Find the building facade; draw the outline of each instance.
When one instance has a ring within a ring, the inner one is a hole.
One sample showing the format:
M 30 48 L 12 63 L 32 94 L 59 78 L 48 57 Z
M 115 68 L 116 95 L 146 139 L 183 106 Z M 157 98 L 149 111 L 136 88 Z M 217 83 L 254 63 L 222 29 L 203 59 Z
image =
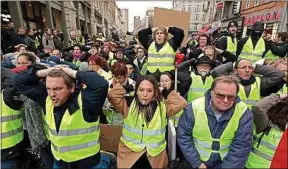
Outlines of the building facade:
M 273 39 L 277 33 L 278 32 L 287 32 L 287 1 L 254 1 L 248 0 L 246 1 L 242 1 L 241 10 L 241 14 L 244 18 L 243 25 L 243 32 L 242 37 L 248 36 L 251 30 L 251 26 L 257 21 L 261 21 L 264 22 L 265 26 L 265 32 L 271 34 Z
M 216 1 L 173 1 L 173 8 L 174 10 L 181 11 L 190 12 L 189 31 L 190 34 L 195 34 L 208 24 L 212 23 L 214 10 L 215 2 Z
M 100 32 L 105 35 L 109 35 L 113 31 L 122 32 L 126 32 L 128 23 L 128 9 L 124 10 L 126 15 L 123 17 L 122 10 L 118 8 L 115 1 L 1 1 L 1 14 L 9 15 L 17 28 L 19 27 L 23 27 L 27 29 L 41 29 L 50 28 L 57 29 L 63 32 L 65 37 L 66 43 L 70 37 L 68 32 L 75 30 L 81 30 L 81 34 L 90 34 L 95 35 Z
M 154 22 L 153 18 L 154 14 L 154 7 L 150 7 L 152 8 L 147 9 L 144 17 L 141 21 L 139 16 L 134 17 L 134 34 L 138 34 L 139 31 L 146 28 L 150 27 L 154 27 Z M 135 19 L 136 17 L 136 21 Z

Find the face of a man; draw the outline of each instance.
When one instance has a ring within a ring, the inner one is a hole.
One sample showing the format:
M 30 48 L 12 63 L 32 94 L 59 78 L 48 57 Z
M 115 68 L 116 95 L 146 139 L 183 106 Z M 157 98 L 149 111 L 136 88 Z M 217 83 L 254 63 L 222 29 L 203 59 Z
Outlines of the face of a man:
M 61 54 L 59 50 L 53 50 L 52 53 L 53 56 L 57 56 L 57 57 L 61 58 Z
M 230 34 L 234 35 L 237 31 L 237 27 L 234 25 L 232 26 L 230 26 L 228 30 L 230 33 Z
M 165 36 L 164 32 L 163 32 L 160 30 L 158 30 L 155 35 L 156 37 L 155 36 L 156 40 L 156 43 L 159 44 L 163 44 L 165 40 Z
M 133 65 L 129 64 L 124 65 L 126 66 L 128 72 L 128 76 L 132 76 L 130 75 L 134 72 L 134 68 Z
M 154 94 L 155 90 L 154 92 L 154 87 L 152 83 L 151 82 L 147 80 L 143 80 L 140 84 L 137 91 L 137 96 L 139 100 L 142 105 L 148 105 L 152 101 Z
M 160 86 L 167 89 L 170 89 L 172 85 L 172 81 L 168 75 L 164 74 L 163 73 L 160 77 Z
M 51 35 L 52 31 L 51 33 L 51 29 L 48 29 L 46 32 L 46 34 Z
M 61 77 L 49 77 L 49 75 L 46 79 L 46 85 L 47 91 L 49 96 L 52 101 L 52 104 L 56 107 L 63 105 L 68 99 L 70 96 L 74 91 L 75 86 L 73 86 L 69 89 L 65 83 L 63 78 Z
M 25 29 L 19 28 L 18 33 L 20 35 L 25 35 Z
M 116 54 L 116 58 L 121 59 L 124 57 L 123 53 L 121 52 L 117 52 Z
M 202 63 L 199 64 L 198 65 L 197 63 L 196 68 L 199 74 L 204 76 L 208 74 L 210 72 L 211 68 L 212 68 L 210 64 Z
M 81 53 L 81 51 L 79 47 L 77 46 L 75 46 L 73 50 L 74 53 Z
M 56 36 L 58 35 L 57 31 L 53 31 L 53 35 Z
M 254 71 L 254 69 L 252 65 L 251 61 L 247 60 L 243 60 L 241 61 L 240 61 L 237 67 L 235 72 L 238 76 L 244 80 L 249 80 L 252 75 Z
M 226 111 L 232 107 L 234 102 L 237 95 L 237 88 L 235 84 L 233 83 L 226 83 L 221 82 L 217 83 L 214 89 L 215 90 L 211 90 L 211 95 L 213 107 L 217 110 L 221 112 L 222 112 Z
M 215 53 L 214 50 L 210 48 L 208 48 L 204 50 L 204 54 L 210 58 L 212 60 L 214 60 L 215 56 L 214 57 Z
M 139 59 L 143 58 L 145 54 L 143 49 L 138 49 L 137 53 L 136 54 L 137 58 Z

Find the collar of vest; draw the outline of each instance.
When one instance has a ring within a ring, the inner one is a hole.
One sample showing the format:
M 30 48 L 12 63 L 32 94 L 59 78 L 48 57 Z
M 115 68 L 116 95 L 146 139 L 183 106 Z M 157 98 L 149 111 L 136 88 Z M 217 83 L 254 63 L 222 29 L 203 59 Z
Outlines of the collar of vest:
M 256 82 L 256 79 L 253 75 L 249 78 L 251 79 L 245 80 L 243 80 L 243 79 L 239 77 L 240 81 L 241 84 L 247 86 L 245 85 L 250 85 Z

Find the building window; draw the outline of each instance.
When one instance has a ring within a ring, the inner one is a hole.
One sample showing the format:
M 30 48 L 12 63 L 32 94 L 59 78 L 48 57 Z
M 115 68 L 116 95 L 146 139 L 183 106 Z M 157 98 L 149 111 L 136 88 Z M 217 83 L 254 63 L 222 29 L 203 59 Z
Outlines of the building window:
M 246 3 L 246 8 L 249 8 L 250 6 L 250 0 L 247 0 Z
M 259 1 L 254 1 L 254 6 L 255 6 L 259 5 Z
M 199 16 L 199 14 L 195 14 L 195 21 L 198 22 Z
M 186 6 L 182 5 L 182 11 L 185 11 L 185 7 Z
M 191 11 L 191 5 L 189 5 L 188 10 L 190 13 Z
M 197 5 L 196 9 L 195 7 L 195 12 L 198 13 L 200 12 L 200 5 Z
M 202 22 L 205 22 L 206 18 L 205 15 L 203 15 L 202 20 Z

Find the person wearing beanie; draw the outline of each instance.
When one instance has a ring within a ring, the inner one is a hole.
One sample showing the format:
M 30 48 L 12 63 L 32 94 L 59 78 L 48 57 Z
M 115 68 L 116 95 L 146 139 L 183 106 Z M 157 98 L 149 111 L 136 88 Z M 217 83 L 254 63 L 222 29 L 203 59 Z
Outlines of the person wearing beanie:
M 242 38 L 238 43 L 237 46 L 237 50 L 236 55 L 238 58 L 238 59 L 242 58 L 243 59 L 247 59 L 251 60 L 253 64 L 257 61 L 261 60 L 266 52 L 270 49 L 269 48 L 268 42 L 263 39 L 262 35 L 264 31 L 264 23 L 262 22 L 258 22 L 258 21 L 253 24 L 251 34 L 250 36 Z
M 238 25 L 237 21 L 230 21 L 227 28 L 228 35 L 227 36 L 223 36 L 220 38 L 219 39 L 217 45 L 216 43 L 216 47 L 224 51 L 228 51 L 234 54 L 235 56 L 237 49 L 237 35 Z

